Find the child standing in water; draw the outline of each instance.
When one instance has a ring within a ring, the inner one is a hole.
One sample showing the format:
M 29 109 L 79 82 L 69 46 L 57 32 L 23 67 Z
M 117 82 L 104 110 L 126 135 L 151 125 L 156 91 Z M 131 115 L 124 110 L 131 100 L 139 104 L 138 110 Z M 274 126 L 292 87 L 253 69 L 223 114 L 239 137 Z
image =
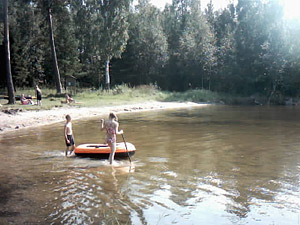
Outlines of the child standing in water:
M 41 106 L 42 94 L 41 90 L 38 86 L 37 84 L 36 86 L 36 90 L 37 104 L 39 106 Z
M 65 140 L 67 148 L 65 152 L 66 157 L 68 154 L 69 148 L 71 145 L 71 150 L 70 154 L 74 151 L 75 147 L 75 142 L 73 136 L 72 126 L 71 119 L 70 115 L 66 115 L 66 123 L 64 127 L 64 132 Z
M 113 162 L 116 149 L 116 134 L 123 134 L 123 130 L 118 131 L 119 127 L 118 119 L 115 113 L 110 113 L 109 115 L 109 119 L 108 121 L 104 121 L 104 119 L 101 119 L 101 130 L 106 130 L 106 136 L 105 141 L 109 146 L 111 150 L 109 158 L 110 165 Z

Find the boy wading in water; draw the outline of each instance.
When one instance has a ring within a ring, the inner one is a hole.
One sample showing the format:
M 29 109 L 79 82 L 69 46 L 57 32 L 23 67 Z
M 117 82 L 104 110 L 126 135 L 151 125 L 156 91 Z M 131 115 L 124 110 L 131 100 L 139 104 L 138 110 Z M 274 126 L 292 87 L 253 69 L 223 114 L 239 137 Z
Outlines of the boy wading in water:
M 72 126 L 71 119 L 70 115 L 67 115 L 66 118 L 66 123 L 64 127 L 64 132 L 65 140 L 67 148 L 65 152 L 66 157 L 68 154 L 69 148 L 71 145 L 71 150 L 70 154 L 74 151 L 75 147 L 75 144 L 73 136 Z
M 108 121 L 104 121 L 104 119 L 101 119 L 101 130 L 106 130 L 106 137 L 105 139 L 106 145 L 107 143 L 111 150 L 109 158 L 110 165 L 113 162 L 116 149 L 116 134 L 123 134 L 123 130 L 118 131 L 119 127 L 118 119 L 115 113 L 110 113 L 109 115 L 109 119 Z

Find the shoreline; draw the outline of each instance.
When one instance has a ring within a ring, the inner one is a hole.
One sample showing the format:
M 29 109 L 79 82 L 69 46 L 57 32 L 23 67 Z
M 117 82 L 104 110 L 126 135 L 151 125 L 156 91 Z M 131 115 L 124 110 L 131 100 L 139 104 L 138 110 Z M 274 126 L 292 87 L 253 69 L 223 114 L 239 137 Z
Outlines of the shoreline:
M 203 107 L 209 104 L 202 104 L 190 102 L 168 102 L 148 101 L 150 102 L 139 103 L 124 105 L 109 106 L 97 107 L 72 107 L 54 108 L 50 110 L 30 111 L 18 112 L 14 115 L 0 112 L 0 136 L 14 131 L 41 126 L 48 125 L 64 121 L 65 119 L 65 115 L 70 114 L 73 120 L 75 120 L 104 116 L 110 112 L 121 113 L 140 112 L 156 110 L 187 108 L 194 107 Z

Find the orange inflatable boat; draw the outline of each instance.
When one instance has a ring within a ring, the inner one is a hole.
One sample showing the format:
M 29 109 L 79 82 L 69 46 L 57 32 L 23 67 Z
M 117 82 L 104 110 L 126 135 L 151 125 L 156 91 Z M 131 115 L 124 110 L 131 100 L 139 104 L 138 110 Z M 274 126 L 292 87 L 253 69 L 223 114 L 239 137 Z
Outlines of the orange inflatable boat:
M 78 145 L 75 149 L 75 154 L 78 156 L 94 157 L 101 158 L 108 158 L 110 153 L 110 147 L 106 144 L 80 144 L 82 145 Z M 121 143 L 117 143 L 115 157 L 118 158 L 127 157 L 132 155 L 135 153 L 136 149 L 134 145 L 126 141 L 127 149 L 123 141 L 122 143 Z

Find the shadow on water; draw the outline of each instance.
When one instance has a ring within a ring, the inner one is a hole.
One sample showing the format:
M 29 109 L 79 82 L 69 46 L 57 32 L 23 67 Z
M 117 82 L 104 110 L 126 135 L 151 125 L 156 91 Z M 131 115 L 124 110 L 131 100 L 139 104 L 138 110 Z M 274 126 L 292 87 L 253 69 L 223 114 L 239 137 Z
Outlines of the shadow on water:
M 300 117 L 300 108 L 268 107 L 244 107 L 210 106 L 206 108 L 176 110 L 120 115 L 121 128 L 126 132 L 126 140 L 135 144 L 137 150 L 131 165 L 128 160 L 118 160 L 111 167 L 107 160 L 84 158 L 64 158 L 64 142 L 61 134 L 63 123 L 16 133 L 1 140 L 0 162 L 0 224 L 220 224 L 295 224 L 299 223 L 300 207 L 299 183 L 300 161 L 299 149 Z M 80 120 L 73 122 L 76 144 L 85 143 L 102 143 L 105 135 L 99 131 L 99 124 L 94 120 Z

